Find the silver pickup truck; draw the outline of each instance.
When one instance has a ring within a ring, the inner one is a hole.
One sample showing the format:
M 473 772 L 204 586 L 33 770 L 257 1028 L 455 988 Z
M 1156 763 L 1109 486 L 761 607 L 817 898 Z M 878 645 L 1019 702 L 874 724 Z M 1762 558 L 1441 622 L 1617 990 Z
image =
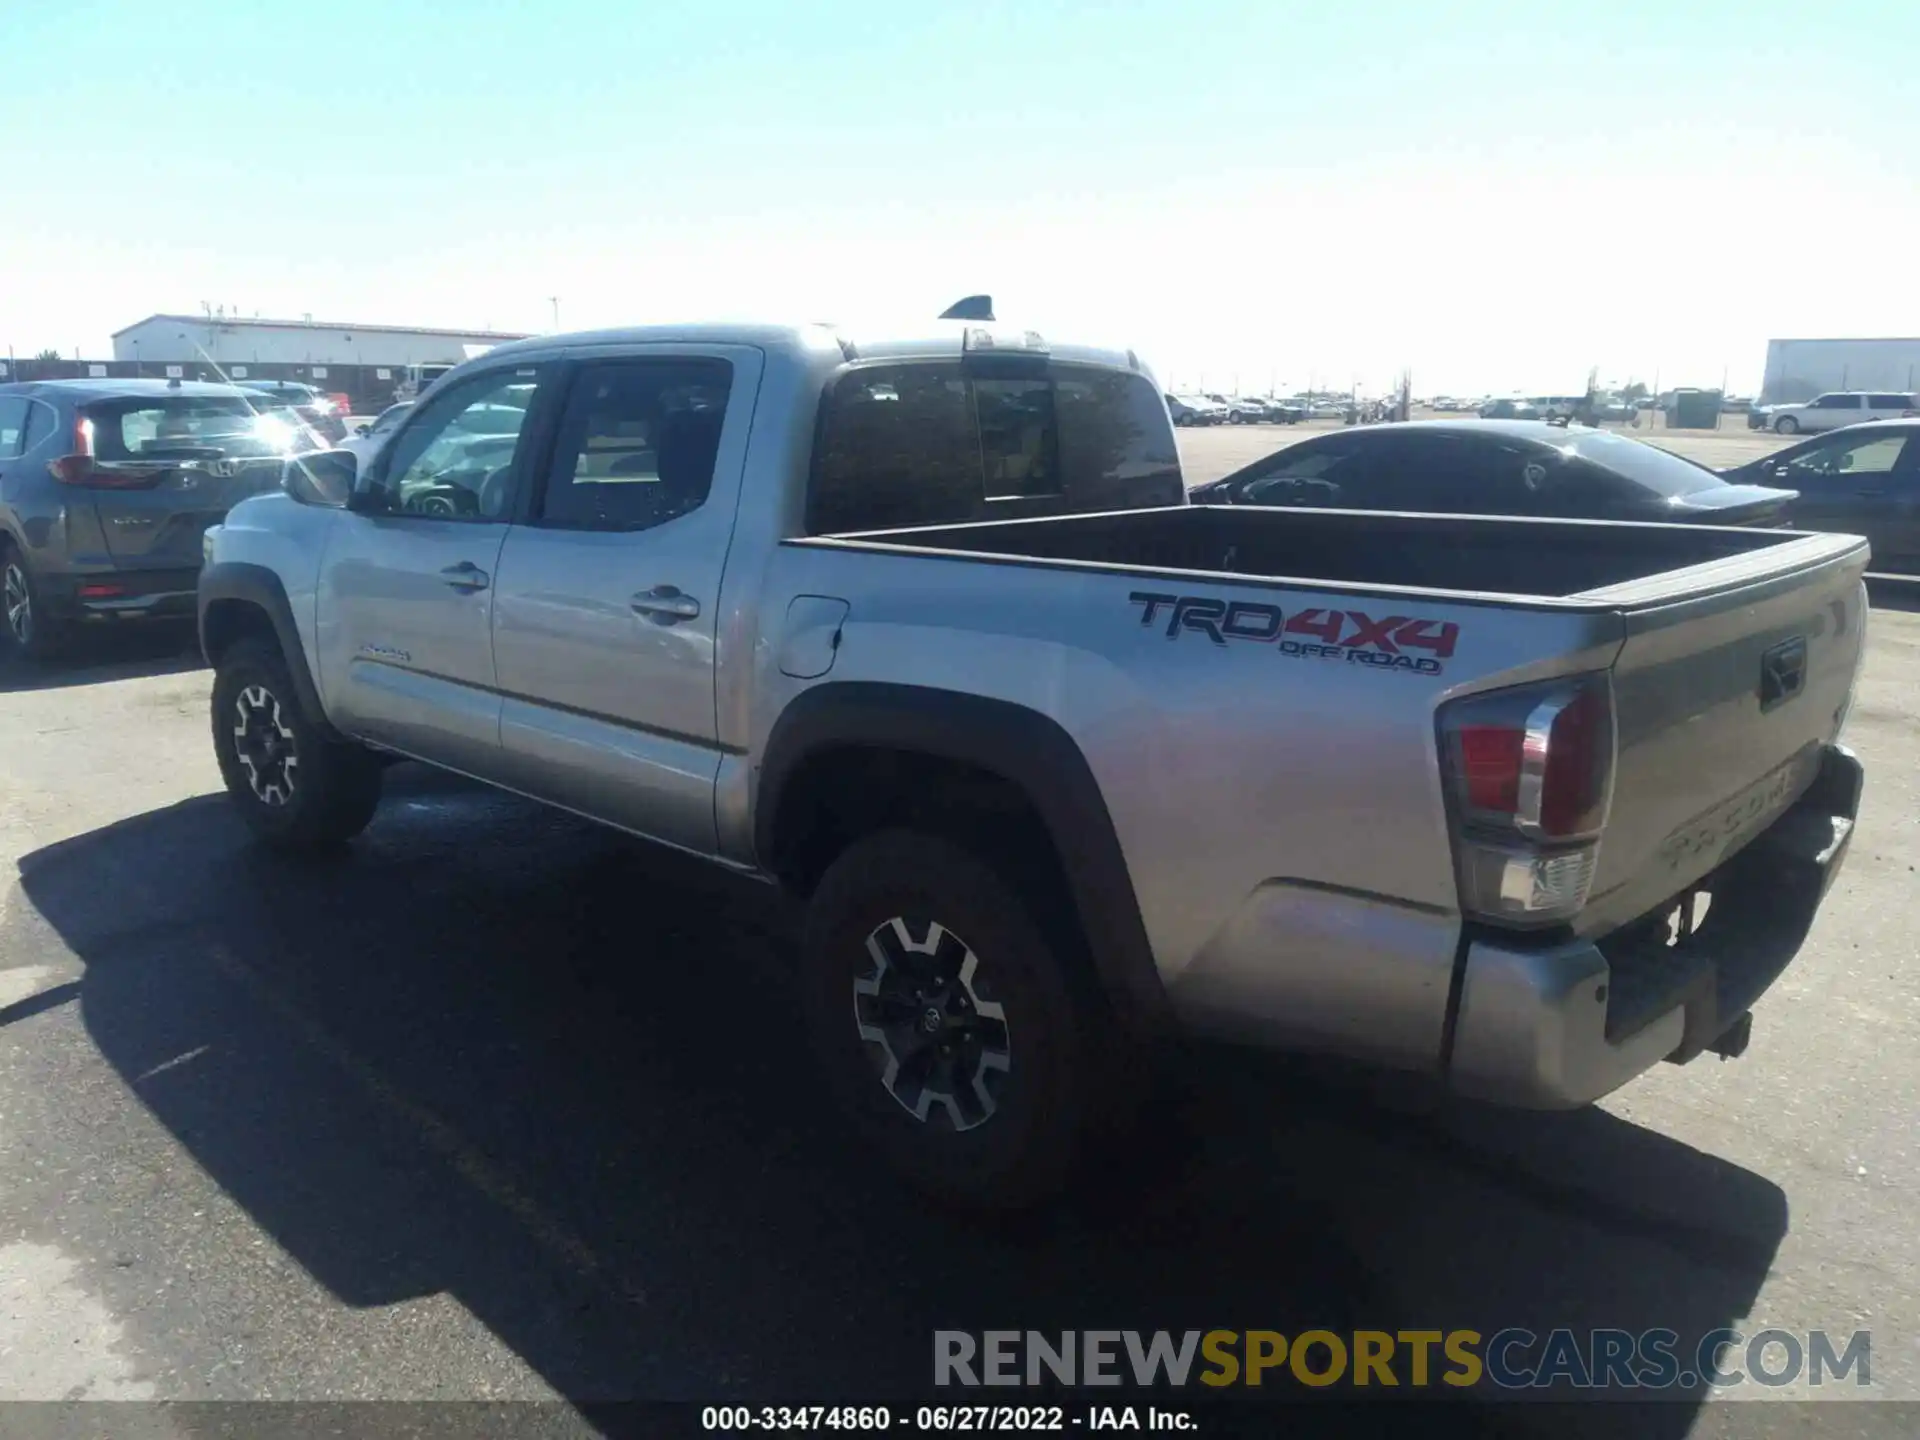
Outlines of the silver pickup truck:
M 243 502 L 207 538 L 198 601 L 218 762 L 242 818 L 268 843 L 338 845 L 373 817 L 386 763 L 407 756 L 533 797 L 785 888 L 805 902 L 799 991 L 827 1081 L 855 1124 L 908 1177 L 958 1202 L 1009 1207 L 1054 1192 L 1095 1129 L 1125 1056 L 1178 1029 L 1357 1060 L 1510 1106 L 1580 1107 L 1657 1063 L 1744 1049 L 1753 1004 L 1794 956 L 1848 847 L 1862 768 L 1838 742 L 1865 647 L 1867 547 L 1856 538 L 1758 529 L 1189 506 L 1161 388 L 1133 353 L 1059 344 L 992 324 L 943 324 L 918 337 L 865 337 L 822 326 L 617 330 L 507 344 L 443 377 L 370 461 L 333 451 L 290 467 L 283 491 Z

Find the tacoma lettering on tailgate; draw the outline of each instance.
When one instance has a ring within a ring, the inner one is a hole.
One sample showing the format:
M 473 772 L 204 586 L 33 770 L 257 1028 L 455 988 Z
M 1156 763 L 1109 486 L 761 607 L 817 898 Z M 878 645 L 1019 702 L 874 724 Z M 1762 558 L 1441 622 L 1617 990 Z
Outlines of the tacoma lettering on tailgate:
M 1288 615 L 1277 605 L 1253 601 L 1228 601 L 1213 597 L 1133 591 L 1129 601 L 1141 607 L 1141 627 L 1163 624 L 1167 640 L 1195 631 L 1221 647 L 1235 641 L 1273 645 L 1278 653 L 1291 657 L 1340 661 L 1423 674 L 1438 674 L 1455 650 L 1460 631 L 1457 623 L 1396 614 L 1377 616 L 1361 611 L 1310 607 Z

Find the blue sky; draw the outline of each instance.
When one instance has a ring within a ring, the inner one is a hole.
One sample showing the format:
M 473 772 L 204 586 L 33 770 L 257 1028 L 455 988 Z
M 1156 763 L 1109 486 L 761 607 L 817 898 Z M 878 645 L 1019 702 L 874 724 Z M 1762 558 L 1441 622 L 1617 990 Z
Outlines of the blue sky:
M 964 292 L 990 290 L 1004 315 L 1059 334 L 1126 341 L 1179 384 L 1378 384 L 1410 365 L 1419 391 L 1577 388 L 1594 364 L 1610 378 L 1756 386 L 1768 336 L 1920 333 L 1920 7 L 1879 3 L 1600 6 L 1327 6 L 1312 14 L 1270 3 L 726 3 L 672 6 L 585 1 L 176 6 L 66 0 L 0 5 L 12 174 L 0 205 L 0 346 L 104 354 L 109 332 L 151 312 L 224 304 L 249 314 L 520 329 L 566 326 L 740 316 L 862 320 L 927 316 Z

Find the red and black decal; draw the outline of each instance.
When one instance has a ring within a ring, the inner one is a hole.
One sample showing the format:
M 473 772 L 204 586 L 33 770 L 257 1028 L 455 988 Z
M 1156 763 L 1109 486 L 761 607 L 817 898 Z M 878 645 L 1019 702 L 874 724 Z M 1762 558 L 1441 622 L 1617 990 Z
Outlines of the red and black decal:
M 1189 632 L 1198 632 L 1220 647 L 1238 641 L 1275 645 L 1279 653 L 1297 658 L 1331 659 L 1427 674 L 1441 673 L 1441 662 L 1453 656 L 1460 636 L 1458 623 L 1401 614 L 1374 615 L 1363 611 L 1310 607 L 1288 615 L 1278 606 L 1266 602 L 1224 601 L 1214 597 L 1133 591 L 1129 601 L 1139 606 L 1141 627 L 1163 625 L 1165 638 L 1175 640 Z

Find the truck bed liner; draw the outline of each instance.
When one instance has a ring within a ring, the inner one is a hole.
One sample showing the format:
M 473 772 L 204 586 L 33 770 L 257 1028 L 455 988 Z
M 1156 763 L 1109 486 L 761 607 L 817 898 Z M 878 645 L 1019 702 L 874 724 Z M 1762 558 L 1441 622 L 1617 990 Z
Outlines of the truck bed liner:
M 864 543 L 1019 559 L 1067 561 L 1244 575 L 1299 582 L 1564 599 L 1691 567 L 1750 556 L 1804 538 L 1794 532 L 1698 526 L 1246 507 L 1190 506 L 869 532 L 834 538 Z

